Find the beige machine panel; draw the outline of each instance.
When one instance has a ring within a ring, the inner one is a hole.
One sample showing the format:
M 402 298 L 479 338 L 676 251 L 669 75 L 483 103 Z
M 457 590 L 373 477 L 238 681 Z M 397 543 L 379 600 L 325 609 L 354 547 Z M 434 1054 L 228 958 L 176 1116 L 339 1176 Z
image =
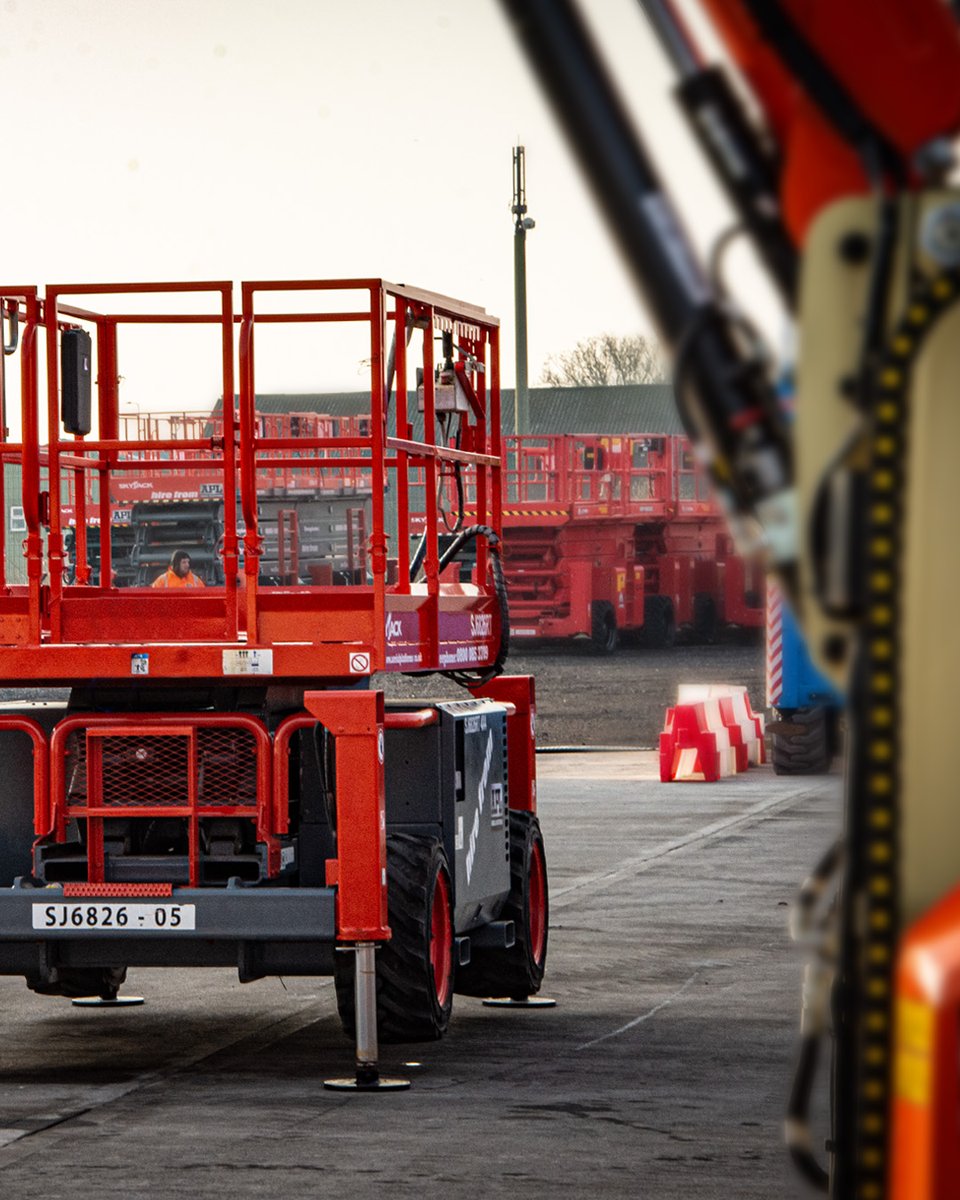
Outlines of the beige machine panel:
M 922 342 L 907 391 L 908 414 L 902 603 L 902 622 L 899 634 L 901 733 L 901 906 L 904 922 L 911 920 L 960 881 L 960 803 L 955 748 L 959 741 L 956 692 L 960 682 L 960 554 L 954 513 L 960 478 L 960 306 L 959 302 L 943 314 Z M 826 211 L 814 227 L 807 246 L 800 307 L 801 373 L 798 379 L 797 432 L 798 488 L 801 517 L 801 619 L 817 664 L 843 686 L 849 664 L 823 657 L 831 637 L 851 635 L 851 627 L 825 616 L 813 594 L 808 532 L 814 506 L 827 470 L 855 445 L 859 416 L 844 394 L 843 381 L 853 375 L 860 351 L 863 315 L 869 281 L 869 264 L 851 253 L 850 233 L 872 234 L 876 219 L 876 203 L 869 199 L 842 202 Z M 905 309 L 909 268 L 931 274 L 938 268 L 923 251 L 921 232 L 926 214 L 958 199 L 940 192 L 903 205 L 894 283 L 888 296 L 887 321 L 892 326 Z

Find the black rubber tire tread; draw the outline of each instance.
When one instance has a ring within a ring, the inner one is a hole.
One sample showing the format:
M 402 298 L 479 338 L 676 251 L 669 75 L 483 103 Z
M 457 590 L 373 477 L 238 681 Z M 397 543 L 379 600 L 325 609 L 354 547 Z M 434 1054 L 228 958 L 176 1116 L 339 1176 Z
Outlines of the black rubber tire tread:
M 694 596 L 693 621 L 693 632 L 694 640 L 700 644 L 712 645 L 718 641 L 720 625 L 716 605 L 712 597 L 705 593 L 700 593 Z
M 452 900 L 452 880 L 445 852 L 437 839 L 394 833 L 387 836 L 388 919 L 393 937 L 381 945 L 376 954 L 376 979 L 378 1038 L 381 1043 L 406 1043 L 438 1040 L 445 1033 L 451 1014 L 453 991 L 451 987 L 445 1006 L 438 1001 L 430 958 L 430 941 L 434 893 L 438 872 L 445 872 Z M 338 1009 L 345 1035 L 355 1038 L 355 955 L 349 951 L 336 954 L 335 979 Z M 452 939 L 453 915 L 451 910 L 449 925 Z M 453 967 L 453 948 L 451 944 L 451 971 Z
M 676 625 L 672 602 L 668 596 L 646 596 L 644 607 L 644 623 L 642 631 L 642 642 L 645 647 L 653 649 L 670 648 L 676 643 Z
M 542 956 L 539 963 L 533 958 L 530 935 L 528 879 L 530 861 L 534 845 L 538 843 L 544 869 L 545 885 L 547 881 L 546 860 L 539 823 L 535 815 L 525 812 L 510 812 L 510 848 L 511 890 L 499 919 L 514 921 L 516 936 L 515 945 L 508 949 L 474 948 L 469 965 L 457 969 L 455 988 L 459 994 L 484 997 L 509 997 L 520 999 L 536 994 L 540 990 L 546 963 L 549 935 L 549 890 L 547 886 L 545 897 L 545 936 Z
M 831 763 L 829 722 L 827 708 L 821 705 L 785 711 L 780 714 L 783 725 L 789 727 L 772 731 L 772 760 L 774 773 L 778 775 L 807 775 L 827 773 Z
M 617 650 L 619 643 L 619 631 L 617 627 L 615 614 L 612 604 L 606 601 L 594 601 L 591 606 L 591 642 L 595 653 L 605 656 L 612 655 Z

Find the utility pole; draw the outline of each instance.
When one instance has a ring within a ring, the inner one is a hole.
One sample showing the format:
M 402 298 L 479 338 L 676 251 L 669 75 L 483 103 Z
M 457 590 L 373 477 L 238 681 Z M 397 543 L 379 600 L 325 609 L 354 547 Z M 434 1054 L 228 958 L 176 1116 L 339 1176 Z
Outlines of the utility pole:
M 525 149 L 521 144 L 513 149 L 513 202 L 511 210 L 515 217 L 514 230 L 515 333 L 516 341 L 515 434 L 524 434 L 530 432 L 529 401 L 527 379 L 527 324 L 525 239 L 527 231 L 535 227 L 535 221 L 525 215 L 527 211 L 525 188 Z

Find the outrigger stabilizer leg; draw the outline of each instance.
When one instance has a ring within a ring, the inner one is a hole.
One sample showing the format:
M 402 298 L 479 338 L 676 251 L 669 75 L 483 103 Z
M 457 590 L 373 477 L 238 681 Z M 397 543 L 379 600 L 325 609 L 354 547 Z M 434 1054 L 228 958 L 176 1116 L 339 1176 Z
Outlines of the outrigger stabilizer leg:
M 379 1074 L 376 1004 L 376 977 L 375 962 L 376 942 L 358 942 L 355 946 L 356 965 L 355 972 L 356 1055 L 355 1079 L 337 1078 L 324 1081 L 324 1087 L 329 1090 L 374 1092 L 407 1090 L 411 1081 L 399 1078 L 381 1078 Z

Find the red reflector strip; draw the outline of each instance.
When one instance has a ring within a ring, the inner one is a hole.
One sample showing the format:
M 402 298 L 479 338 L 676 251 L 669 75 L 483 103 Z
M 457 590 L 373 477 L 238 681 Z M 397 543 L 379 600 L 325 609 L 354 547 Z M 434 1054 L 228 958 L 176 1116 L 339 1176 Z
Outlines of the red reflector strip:
M 172 883 L 64 883 L 63 894 L 65 898 L 77 899 L 90 898 L 132 897 L 172 897 L 173 887 Z

